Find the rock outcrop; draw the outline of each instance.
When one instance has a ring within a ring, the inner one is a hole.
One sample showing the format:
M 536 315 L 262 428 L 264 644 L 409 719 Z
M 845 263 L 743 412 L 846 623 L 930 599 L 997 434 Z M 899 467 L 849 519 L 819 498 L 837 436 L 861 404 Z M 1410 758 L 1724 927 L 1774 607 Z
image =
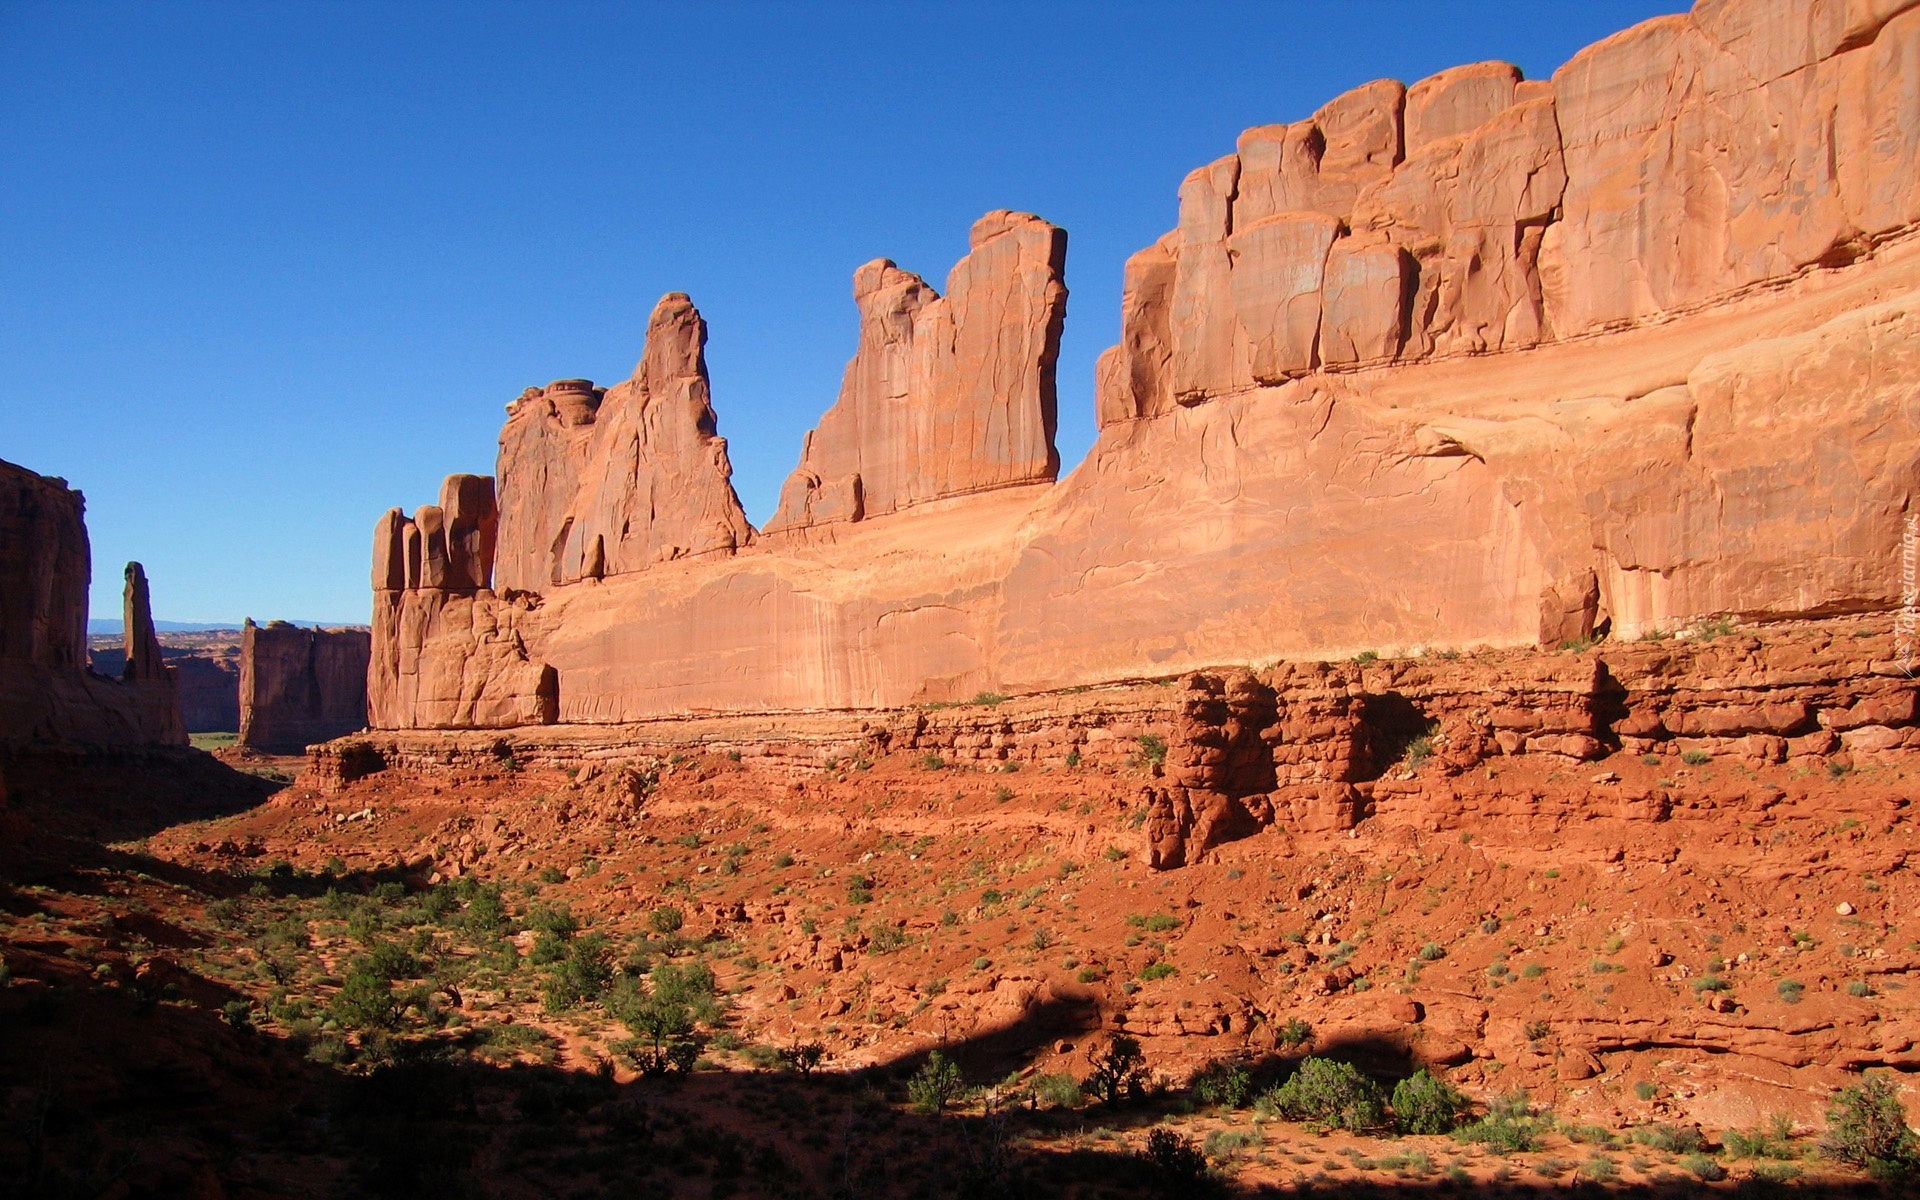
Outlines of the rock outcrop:
M 115 749 L 187 743 L 173 682 L 154 635 L 146 575 L 138 562 L 126 566 L 124 594 L 125 666 L 117 681 L 89 672 L 85 634 L 92 558 L 84 520 L 84 498 L 61 481 L 0 461 L 0 751 L 57 745 L 91 749 Z
M 501 590 L 543 591 L 555 585 L 639 571 L 654 563 L 692 556 L 729 554 L 752 541 L 752 531 L 732 487 L 725 440 L 717 435 L 704 354 L 706 324 L 685 294 L 672 293 L 659 300 L 648 324 L 644 351 L 632 378 L 602 393 L 584 381 L 566 380 L 526 393 L 510 407 L 498 463 L 499 492 L 513 501 L 499 507 L 498 584 Z M 493 586 L 477 559 L 471 569 L 441 581 L 427 574 L 419 586 L 460 591 Z M 490 482 L 483 500 L 473 482 L 475 512 L 495 508 Z M 476 515 L 466 535 L 477 543 L 492 537 Z
M 431 523 L 388 515 L 376 557 L 374 727 L 399 729 L 633 722 L 688 713 L 880 708 L 1170 676 L 1221 664 L 1639 638 L 1722 614 L 1753 622 L 1898 609 L 1900 546 L 1920 475 L 1920 207 L 1920 6 L 1702 1 L 1690 15 L 1657 18 L 1586 49 L 1544 82 L 1495 62 L 1353 89 L 1302 121 L 1256 127 L 1180 187 L 1178 227 L 1127 262 L 1121 343 L 1100 358 L 1098 440 L 1083 466 L 1051 486 L 1049 362 L 1061 301 L 1058 231 L 1032 217 L 989 216 L 943 299 L 883 260 L 856 276 L 862 335 L 839 401 L 812 435 L 766 540 L 739 533 L 694 545 L 645 472 L 589 470 L 608 398 L 575 381 L 532 393 L 513 410 L 501 450 L 499 592 L 474 577 L 435 582 Z M 696 426 L 711 429 L 702 376 Z
M 1546 81 L 1526 81 L 1505 62 L 1456 67 L 1408 87 L 1380 80 L 1343 95 L 1305 121 L 1246 130 L 1235 153 L 1190 174 L 1181 188 L 1179 228 L 1128 263 L 1123 342 L 1107 352 L 1099 374 L 1103 425 L 1328 370 L 1529 348 L 1696 308 L 1821 265 L 1841 264 L 1920 219 L 1920 133 L 1911 103 L 1920 20 L 1905 3 L 1814 4 L 1809 0 L 1702 0 L 1691 14 L 1653 19 L 1583 50 Z
M 367 682 L 372 640 L 367 630 L 304 628 L 277 620 L 261 627 L 248 619 L 242 630 L 239 689 L 239 745 L 270 754 L 302 754 L 307 746 L 363 729 L 367 722 Z
M 884 515 L 925 501 L 1028 483 L 1050 483 L 1057 476 L 1055 367 L 1065 312 L 1065 231 L 1029 214 L 996 211 L 972 226 L 969 254 L 951 271 L 943 298 L 918 277 L 881 258 L 854 272 L 854 299 L 860 315 L 859 347 L 846 372 L 839 399 L 804 441 L 800 465 L 786 482 L 769 534 Z

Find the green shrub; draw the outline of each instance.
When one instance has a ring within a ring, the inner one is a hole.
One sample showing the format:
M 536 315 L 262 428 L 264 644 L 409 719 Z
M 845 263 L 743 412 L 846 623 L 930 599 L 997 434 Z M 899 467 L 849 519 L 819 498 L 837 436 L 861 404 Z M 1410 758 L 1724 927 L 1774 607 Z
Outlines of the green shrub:
M 1284 1047 L 1294 1049 L 1311 1044 L 1314 1039 L 1314 1031 L 1309 1023 L 1296 1017 L 1288 1020 L 1277 1032 L 1278 1042 Z
M 1251 1130 L 1217 1129 L 1208 1134 L 1204 1143 L 1204 1153 L 1206 1158 L 1215 1162 L 1231 1160 L 1240 1151 L 1260 1144 L 1260 1136 Z
M 1629 1135 L 1631 1141 L 1661 1152 L 1683 1154 L 1698 1151 L 1705 1143 L 1698 1129 L 1665 1123 L 1657 1123 L 1636 1128 Z
M 1711 1157 L 1703 1153 L 1696 1152 L 1684 1155 L 1680 1160 L 1680 1167 L 1705 1182 L 1715 1182 L 1725 1178 L 1726 1172 L 1723 1166 Z
M 1147 965 L 1139 974 L 1139 979 L 1144 982 L 1150 982 L 1169 977 L 1177 974 L 1177 969 L 1173 964 L 1162 961 Z
M 1618 1175 L 1617 1167 L 1613 1160 L 1604 1156 L 1596 1155 L 1581 1165 L 1580 1172 L 1583 1177 L 1593 1182 L 1603 1184 L 1614 1182 Z
M 1083 1090 L 1079 1082 L 1070 1074 L 1061 1073 L 1040 1075 L 1032 1085 L 1033 1094 L 1038 1101 L 1061 1108 L 1076 1108 L 1084 1099 Z
M 1469 1107 L 1466 1098 L 1450 1085 L 1423 1069 L 1396 1084 L 1390 1102 L 1396 1125 L 1401 1132 L 1412 1134 L 1446 1134 L 1454 1130 Z
M 1147 764 L 1157 766 L 1164 764 L 1168 751 L 1168 745 L 1164 738 L 1150 734 L 1139 735 L 1137 740 L 1140 750 L 1140 757 Z
M 1459 1126 L 1454 1132 L 1454 1137 L 1464 1142 L 1483 1145 L 1494 1153 L 1507 1154 L 1527 1152 L 1539 1148 L 1538 1136 L 1542 1122 L 1534 1116 L 1528 1095 L 1523 1089 L 1495 1098 L 1489 1106 L 1489 1112 L 1479 1120 Z
M 1108 1105 L 1115 1105 L 1123 1099 L 1136 1095 L 1145 1087 L 1146 1075 L 1144 1057 L 1138 1040 L 1123 1034 L 1114 1034 L 1101 1054 L 1093 1062 L 1093 1068 L 1084 1086 Z
M 1795 979 L 1780 979 L 1777 985 L 1777 991 L 1782 1001 L 1788 1004 L 1798 1004 L 1803 997 L 1806 986 Z
M 377 971 L 369 969 L 363 960 L 350 971 L 329 1003 L 328 1012 L 344 1028 L 356 1030 L 389 1030 L 399 1027 L 401 1013 L 389 979 Z
M 965 1085 L 959 1068 L 938 1050 L 934 1050 L 918 1072 L 908 1082 L 909 1097 L 919 1111 L 937 1116 L 959 1095 Z
M 549 973 L 543 997 L 546 1010 L 551 1013 L 563 1012 L 583 1003 L 599 1000 L 612 980 L 611 952 L 606 937 L 598 933 L 587 933 L 567 942 L 564 956 L 557 961 Z
M 1446 951 L 1442 945 L 1434 941 L 1430 941 L 1421 947 L 1417 955 L 1420 960 L 1428 962 L 1436 961 L 1445 957 Z
M 1920 1162 L 1920 1144 L 1907 1124 L 1905 1110 L 1892 1083 L 1883 1075 L 1872 1075 L 1857 1086 L 1841 1090 L 1827 1113 L 1828 1129 L 1819 1145 L 1830 1156 L 1867 1169 L 1878 1177 L 1897 1177 L 1911 1173 Z
M 816 1069 L 825 1056 L 825 1046 L 818 1042 L 807 1042 L 781 1048 L 777 1051 L 779 1059 L 785 1066 L 806 1078 Z
M 1775 1114 L 1770 1120 L 1769 1129 L 1729 1130 L 1722 1137 L 1727 1154 L 1740 1159 L 1793 1158 L 1794 1149 L 1791 1143 L 1793 1120 L 1784 1114 Z
M 1650 1081 L 1642 1080 L 1634 1085 L 1635 1094 L 1641 1101 L 1651 1101 L 1656 1095 L 1658 1090 L 1656 1085 Z
M 1150 1132 L 1147 1145 L 1138 1155 L 1156 1193 L 1170 1197 L 1199 1197 L 1219 1194 L 1222 1190 L 1220 1181 L 1212 1172 L 1202 1149 L 1191 1139 L 1166 1128 L 1155 1128 Z
M 1711 755 L 1706 751 L 1694 749 L 1683 751 L 1681 757 L 1683 762 L 1693 766 L 1703 765 L 1710 761 Z
M 1188 1088 L 1197 1102 L 1206 1105 L 1217 1105 L 1232 1109 L 1242 1108 L 1250 1101 L 1253 1091 L 1251 1074 L 1243 1064 L 1226 1060 L 1216 1059 L 1208 1062 L 1191 1074 L 1188 1080 Z
M 540 868 L 537 878 L 541 883 L 551 885 L 563 883 L 566 877 L 562 871 L 551 865 Z
M 1351 1064 L 1337 1060 L 1310 1056 L 1303 1060 L 1294 1075 L 1272 1093 L 1273 1106 L 1291 1119 L 1311 1121 L 1356 1132 L 1378 1129 L 1386 1123 L 1385 1099 L 1378 1085 Z

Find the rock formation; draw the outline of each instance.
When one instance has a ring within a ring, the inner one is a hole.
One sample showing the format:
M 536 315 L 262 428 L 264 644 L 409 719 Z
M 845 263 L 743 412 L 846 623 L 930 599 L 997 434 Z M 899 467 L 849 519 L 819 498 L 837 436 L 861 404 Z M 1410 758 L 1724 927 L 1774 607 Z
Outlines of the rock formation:
M 376 557 L 374 726 L 398 729 L 635 722 L 682 713 L 876 708 L 1175 675 L 1224 663 L 1341 658 L 1369 651 L 1572 643 L 1656 634 L 1717 613 L 1757 621 L 1898 608 L 1900 544 L 1920 468 L 1920 235 L 1920 18 L 1905 2 L 1700 2 L 1691 14 L 1653 19 L 1584 50 L 1546 81 L 1494 62 L 1354 89 L 1299 122 L 1258 126 L 1180 186 L 1178 227 L 1126 263 L 1122 339 L 1098 364 L 1099 438 L 1084 465 L 1052 486 L 1050 363 L 1061 298 L 1058 231 L 1034 218 L 990 215 L 942 298 L 882 259 L 855 276 L 862 335 L 839 400 L 811 436 L 766 540 L 750 537 L 710 446 L 711 414 L 687 324 L 667 321 L 693 404 L 686 436 L 623 443 L 687 448 L 672 469 L 695 504 L 659 503 L 657 451 L 594 467 L 615 394 L 564 381 L 517 402 L 502 441 L 497 595 L 478 578 L 439 579 L 432 519 L 385 518 Z M 649 356 L 627 399 L 659 392 Z
M 1057 476 L 1055 366 L 1065 311 L 1065 231 L 1029 214 L 995 211 L 974 223 L 969 253 L 949 274 L 945 298 L 886 258 L 868 262 L 854 274 L 854 299 L 860 315 L 859 347 L 845 374 L 839 399 L 804 441 L 800 465 L 787 481 L 768 533 L 884 515 L 924 501 L 1021 484 L 1051 482 Z
M 367 681 L 372 639 L 368 631 L 356 629 L 308 629 L 277 620 L 261 627 L 249 620 L 243 625 L 241 646 L 239 743 L 249 748 L 273 754 L 302 754 L 307 746 L 362 729 L 367 721 Z
M 124 595 L 125 665 L 117 682 L 87 671 L 86 624 L 92 558 L 84 520 L 84 498 L 61 480 L 38 475 L 10 463 L 0 462 L 0 750 L 10 751 L 51 744 L 101 749 L 186 744 L 172 675 L 164 665 L 151 620 L 147 579 L 139 563 L 126 566 Z
M 159 634 L 167 668 L 174 682 L 184 726 L 188 733 L 236 731 L 239 727 L 239 631 L 196 631 L 189 633 Z M 118 678 L 126 665 L 124 645 L 106 645 L 98 635 L 89 635 L 89 668 L 95 673 Z M 232 632 L 231 641 L 221 641 L 221 633 Z
M 728 554 L 751 541 L 752 531 L 732 488 L 725 440 L 717 435 L 703 350 L 707 336 L 705 323 L 686 295 L 674 292 L 660 299 L 648 324 L 644 353 L 631 379 L 602 393 L 583 380 L 560 381 L 539 392 L 531 389 L 512 405 L 502 437 L 498 471 L 501 492 L 516 501 L 499 508 L 499 589 L 543 591 L 555 585 L 640 571 L 652 563 L 699 555 Z M 427 574 L 419 586 L 459 591 L 492 586 L 476 560 L 474 569 L 442 582 Z M 468 483 L 475 510 L 493 511 L 492 486 Z M 490 541 L 493 531 L 475 523 L 469 536 Z

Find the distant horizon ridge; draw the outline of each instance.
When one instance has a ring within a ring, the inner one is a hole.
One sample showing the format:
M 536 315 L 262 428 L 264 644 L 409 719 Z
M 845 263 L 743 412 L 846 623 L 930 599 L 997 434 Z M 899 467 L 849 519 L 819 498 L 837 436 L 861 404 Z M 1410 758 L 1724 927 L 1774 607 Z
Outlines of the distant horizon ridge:
M 242 629 L 243 620 L 219 622 L 163 620 L 155 619 L 153 623 L 156 630 L 163 632 L 203 632 Z M 367 621 L 294 619 L 271 618 L 268 620 L 283 620 L 289 624 L 305 627 L 366 627 Z M 87 623 L 88 634 L 117 634 L 123 632 L 123 620 L 116 618 L 90 618 Z M 265 624 L 269 622 L 256 620 L 256 624 Z

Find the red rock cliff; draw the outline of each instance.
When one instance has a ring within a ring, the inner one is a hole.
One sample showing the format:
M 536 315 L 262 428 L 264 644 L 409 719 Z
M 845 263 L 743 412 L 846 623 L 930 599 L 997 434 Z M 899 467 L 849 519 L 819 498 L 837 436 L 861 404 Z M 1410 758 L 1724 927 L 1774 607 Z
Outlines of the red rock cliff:
M 375 665 L 391 659 L 392 702 L 373 711 L 378 728 L 629 722 L 675 713 L 881 707 L 1166 675 L 1215 665 L 1445 646 L 1517 645 L 1672 630 L 1709 613 L 1759 620 L 1896 609 L 1901 538 L 1920 469 L 1920 236 L 1920 8 L 1901 2 L 1703 3 L 1690 14 L 1654 19 L 1586 49 L 1544 82 L 1496 62 L 1354 89 L 1300 122 L 1256 127 L 1180 187 L 1178 228 L 1127 263 L 1122 339 L 1098 367 L 1099 439 L 1084 465 L 1053 486 L 974 488 L 1046 480 L 1051 453 L 1000 451 L 1050 441 L 1049 340 L 1059 298 L 1056 231 L 1032 218 L 992 217 L 944 299 L 882 260 L 856 276 L 863 334 L 839 401 L 810 438 L 770 538 L 729 555 L 650 555 L 648 570 L 571 569 L 576 526 L 537 496 L 590 493 L 593 505 L 633 503 L 626 475 L 590 477 L 557 450 L 525 473 L 517 409 L 502 445 L 502 530 L 527 528 L 500 557 L 528 563 L 514 584 L 377 607 Z M 963 346 L 1005 347 L 1017 369 L 976 374 L 983 392 L 931 388 L 920 357 L 928 320 L 941 306 L 987 325 L 933 339 L 959 379 L 987 359 Z M 594 392 L 568 383 L 531 397 L 557 446 L 592 440 Z M 939 425 L 962 452 L 929 461 L 923 432 Z M 1032 435 L 996 441 L 998 413 L 1024 420 Z M 375 586 L 395 588 L 394 550 Z
M 294 754 L 303 752 L 307 746 L 362 729 L 367 724 L 367 683 L 371 641 L 369 632 L 356 629 L 308 629 L 277 621 L 261 627 L 248 620 L 241 631 L 239 744 L 268 753 Z
M 146 576 L 139 563 L 127 564 L 124 594 L 125 667 L 118 681 L 88 672 L 85 634 L 91 566 L 82 495 L 64 483 L 0 461 L 0 751 L 50 744 L 103 748 L 186 744 L 173 678 L 164 666 L 152 625 Z
M 800 465 L 787 481 L 769 533 L 883 515 L 932 499 L 1027 483 L 1051 482 L 1057 474 L 1055 365 L 1065 313 L 1065 231 L 1028 214 L 996 211 L 974 223 L 969 253 L 949 274 L 947 296 L 940 297 L 920 278 L 881 258 L 862 266 L 854 275 L 854 298 L 860 314 L 860 345 L 846 372 L 839 400 L 805 439 Z

